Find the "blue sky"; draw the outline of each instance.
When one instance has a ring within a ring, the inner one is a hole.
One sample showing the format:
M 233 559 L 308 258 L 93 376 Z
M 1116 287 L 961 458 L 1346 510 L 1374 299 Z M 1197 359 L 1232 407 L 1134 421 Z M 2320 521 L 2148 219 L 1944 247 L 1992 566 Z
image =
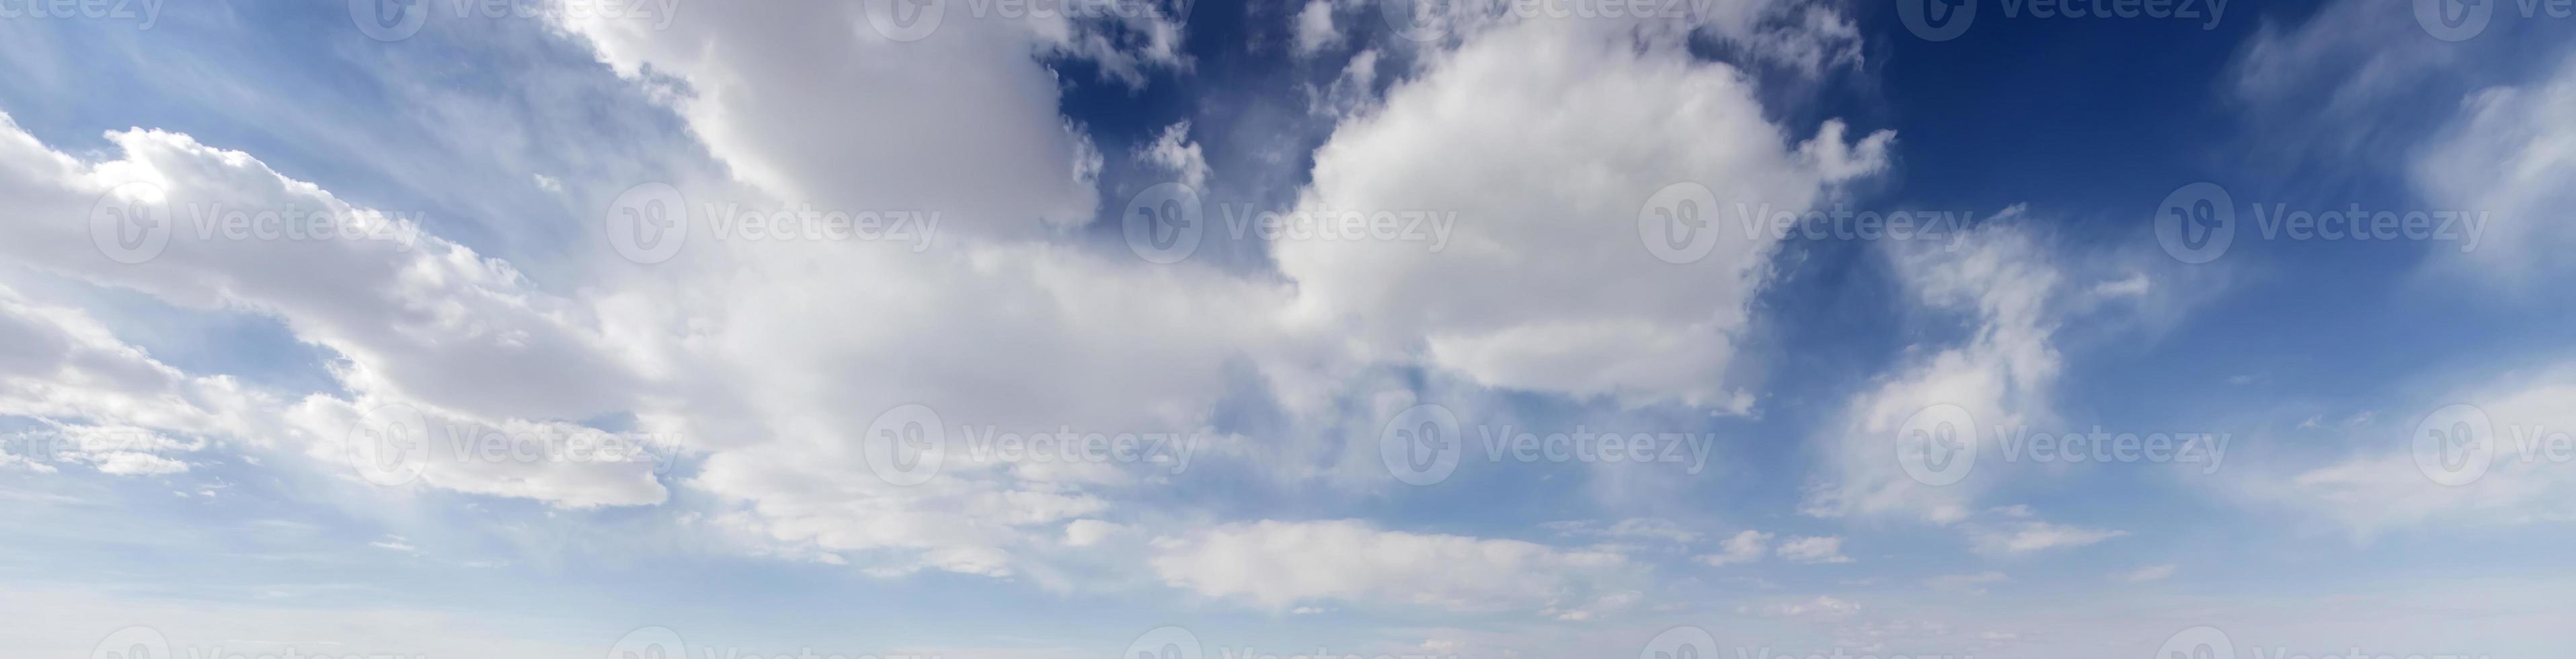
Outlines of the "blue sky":
M 455 656 L 1235 657 L 2124 656 L 2541 656 L 2576 645 L 2563 546 L 2576 537 L 2576 374 L 2567 250 L 2576 247 L 2576 19 L 2545 1 L 2172 4 L 1968 2 L 1950 34 L 1907 23 L 1920 1 L 1694 0 L 1664 3 L 1363 0 L 1077 4 L 977 2 L 141 2 L 0 6 L 0 517 L 0 645 L 47 657 Z

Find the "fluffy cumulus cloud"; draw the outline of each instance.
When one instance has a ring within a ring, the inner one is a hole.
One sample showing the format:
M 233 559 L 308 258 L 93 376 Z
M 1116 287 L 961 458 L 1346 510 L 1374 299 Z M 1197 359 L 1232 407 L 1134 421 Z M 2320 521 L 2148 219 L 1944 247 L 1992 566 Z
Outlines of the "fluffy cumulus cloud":
M 1356 241 L 1295 235 L 1273 246 L 1280 270 L 1300 283 L 1301 309 L 1362 318 L 1370 335 L 1486 386 L 1710 406 L 1736 397 L 1724 379 L 1753 294 L 1766 282 L 1774 237 L 1728 220 L 1741 207 L 1797 212 L 1830 195 L 1833 184 L 1883 169 L 1892 133 L 1850 136 L 1838 122 L 1801 137 L 1766 120 L 1745 75 L 1729 65 L 1693 59 L 1678 42 L 1641 38 L 1617 22 L 1532 20 L 1494 29 L 1435 59 L 1419 77 L 1394 88 L 1374 111 L 1346 120 L 1316 153 L 1312 182 L 1299 196 L 1295 211 L 1307 217 L 1391 213 L 1455 220 L 1446 244 L 1425 240 Z M 1657 197 L 1670 186 L 1687 184 L 1709 189 L 1685 210 L 1707 223 L 1688 251 L 1668 260 L 1651 251 L 1641 216 L 1682 197 Z
M 1780 239 L 1744 221 L 1814 207 L 1888 168 L 1895 137 L 1828 120 L 1801 131 L 1770 121 L 1746 71 L 1696 56 L 1678 28 L 1702 29 L 1813 72 L 1856 62 L 1852 26 L 1829 9 L 1750 1 L 1669 26 L 1548 19 L 1501 22 L 1424 46 L 1383 99 L 1346 99 L 1290 215 L 1421 213 L 1442 241 L 1339 240 L 1293 231 L 1269 247 L 1277 272 L 1239 273 L 1186 263 L 1161 268 L 1085 241 L 1105 156 L 1060 113 L 1057 60 L 1080 60 L 1120 85 L 1191 66 L 1179 53 L 1174 16 L 1032 21 L 949 14 L 935 33 L 900 40 L 867 14 L 872 3 L 699 12 L 665 27 L 561 15 L 556 26 L 676 115 L 723 172 L 654 182 L 538 177 L 548 191 L 604 202 L 632 185 L 666 184 L 682 198 L 686 251 L 665 262 L 638 265 L 605 248 L 579 254 L 546 285 L 436 229 L 459 226 L 367 207 L 185 134 L 139 129 L 107 134 L 107 151 L 74 156 L 0 125 L 0 255 L 33 269 L 181 307 L 266 317 L 328 355 L 333 390 L 287 398 L 163 364 L 83 313 L 0 294 L 0 412 L 65 438 L 60 455 L 0 454 L 0 467 L 151 477 L 186 473 L 196 452 L 226 441 L 303 456 L 338 479 L 537 502 L 556 512 L 654 506 L 751 554 L 841 564 L 884 577 L 936 569 L 1065 587 L 1127 578 L 1279 612 L 1390 605 L 1587 620 L 1638 608 L 1658 569 L 1646 551 L 1707 565 L 1849 563 L 1841 536 L 1709 535 L 1695 527 L 1651 518 L 1562 528 L 1601 542 L 1575 546 L 1410 531 L 1365 521 L 1283 521 L 1250 517 L 1184 525 L 1146 501 L 1177 464 L 1018 460 L 979 450 L 998 435 L 1187 435 L 1217 459 L 1278 455 L 1290 434 L 1333 461 L 1374 463 L 1373 434 L 1344 432 L 1344 415 L 1378 419 L 1415 401 L 1414 382 L 1743 413 L 1749 394 L 1729 376 Z M 1913 409 L 1954 402 L 1991 424 L 2040 416 L 2059 366 L 2050 335 L 2067 287 L 2042 246 L 2007 227 L 1981 231 L 1965 253 L 1897 253 L 1911 302 L 1969 317 L 1971 339 L 1919 351 L 1848 404 L 1828 442 L 1836 482 L 1810 503 L 1816 511 L 1963 519 L 1972 490 L 1911 487 L 1884 445 Z M 905 242 L 716 240 L 712 205 L 943 214 L 931 250 Z M 1217 175 L 1187 121 L 1158 130 L 1131 155 L 1198 186 Z M 230 213 L 318 213 L 335 235 L 231 237 L 220 225 Z M 2097 532 L 2030 521 L 1996 525 L 2007 554 L 2100 541 Z M 1334 19 L 1353 5 L 1316 3 L 1299 12 L 1297 49 L 1313 57 L 1345 38 Z M 1275 410 L 1288 419 L 1259 438 L 1215 431 L 1228 404 Z M 1781 616 L 1849 616 L 1857 605 L 1827 597 L 1781 604 Z M 1365 97 L 1379 76 L 1374 50 L 1339 67 Z M 388 463 L 356 447 L 398 435 L 420 451 Z M 595 246 L 614 228 L 585 213 L 581 232 Z M 563 454 L 576 441 L 627 448 L 623 454 Z
M 567 17 L 563 27 L 595 44 L 602 61 L 646 84 L 667 87 L 664 96 L 734 175 L 784 200 L 840 210 L 944 209 L 958 216 L 956 231 L 1023 236 L 1036 235 L 1048 226 L 1088 221 L 1096 196 L 1088 177 L 1098 156 L 1078 131 L 1060 119 L 1056 75 L 1036 59 L 1043 54 L 1077 57 L 1098 65 L 1107 74 L 1139 82 L 1147 72 L 1181 67 L 1177 17 L 1154 13 L 1098 18 L 978 15 L 961 7 L 912 26 L 888 20 L 886 5 L 835 3 L 824 6 L 754 5 L 699 12 L 665 26 L 608 17 Z

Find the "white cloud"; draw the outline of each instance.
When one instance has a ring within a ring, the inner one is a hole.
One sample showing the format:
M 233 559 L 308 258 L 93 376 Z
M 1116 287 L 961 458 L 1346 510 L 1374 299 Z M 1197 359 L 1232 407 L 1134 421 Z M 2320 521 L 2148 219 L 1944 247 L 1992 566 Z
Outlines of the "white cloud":
M 1824 536 L 1822 537 L 1793 537 L 1781 542 L 1776 551 L 1782 559 L 1798 563 L 1848 563 L 1854 560 L 1841 554 L 1842 537 L 1836 536 Z
M 1206 181 L 1211 173 L 1201 146 L 1189 138 L 1189 122 L 1183 121 L 1165 128 L 1144 150 L 1145 159 L 1175 174 L 1177 181 L 1195 190 L 1205 190 Z
M 1809 600 L 1780 602 L 1747 611 L 1773 617 L 1796 618 L 1821 618 L 1828 619 L 1849 617 L 1860 612 L 1863 607 L 1857 603 L 1829 596 L 1821 595 Z
M 2171 577 L 2177 572 L 2178 566 L 2174 564 L 2160 564 L 2141 567 L 2137 569 L 2113 574 L 2115 580 L 2133 583 L 2139 583 L 2163 580 Z
M 1423 211 L 1456 215 L 1456 236 L 1437 254 L 1422 242 L 1287 240 L 1274 245 L 1280 269 L 1298 282 L 1303 309 L 1363 322 L 1376 340 L 1486 385 L 1642 402 L 1667 400 L 1710 406 L 1737 399 L 1723 379 L 1752 294 L 1767 280 L 1770 239 L 1712 217 L 1717 234 L 1708 257 L 1679 265 L 1658 260 L 1642 241 L 1638 219 L 1652 196 L 1669 184 L 1707 184 L 1720 200 L 1802 210 L 1827 195 L 1829 184 L 1883 169 L 1891 133 L 1849 138 L 1838 121 L 1801 140 L 1768 121 L 1743 74 L 1727 65 L 1695 60 L 1677 43 L 1648 39 L 1600 22 L 1532 20 L 1484 32 L 1388 93 L 1381 107 L 1345 121 L 1317 153 L 1312 181 L 1297 205 L 1311 211 Z
M 1755 562 L 1761 559 L 1768 551 L 1767 543 L 1773 538 L 1773 534 L 1746 529 L 1722 542 L 1718 553 L 1699 555 L 1696 560 L 1711 566 L 1722 566 Z
M 2562 254 L 2576 246 L 2576 222 L 2567 222 L 2567 208 L 2576 207 L 2576 190 L 2566 183 L 2576 179 L 2576 63 L 2576 61 L 2576 57 L 2560 62 L 2547 79 L 2518 87 L 2497 87 L 2477 92 L 2462 103 L 2458 115 L 2436 133 L 2412 165 L 2413 181 L 2434 208 L 2479 213 L 2484 233 L 2472 241 L 2433 243 L 2433 266 L 2470 281 L 2526 288 L 2549 275 L 2571 273 Z
M 1980 428 L 2011 426 L 2046 418 L 2048 393 L 2063 363 L 2052 342 L 2059 312 L 2051 306 L 2065 277 L 2040 245 L 2007 222 L 2019 211 L 2011 211 L 1975 232 L 1957 252 L 1921 246 L 1901 246 L 1892 251 L 1902 278 L 1918 302 L 1930 308 L 1969 313 L 1974 331 L 1966 345 L 1941 348 L 1917 345 L 1910 363 L 1849 402 L 1843 423 L 1822 440 L 1841 449 L 1826 473 L 1839 479 L 1812 490 L 1805 511 L 1820 515 L 1907 515 L 1942 524 L 1966 519 L 1974 508 L 1974 492 L 1995 475 L 1971 471 L 1965 481 L 1937 487 L 1917 481 L 1902 470 L 1897 459 L 1900 428 L 1919 412 L 1936 405 L 1955 405 L 1967 411 L 1977 426 L 1961 432 L 1981 454 L 1998 450 Z
M 2022 554 L 2050 549 L 2080 547 L 2127 535 L 2126 531 L 2088 528 L 2055 524 L 2034 520 L 2028 520 L 1972 530 L 1970 536 L 1972 543 L 1979 551 L 1992 554 Z
M 1594 550 L 1563 550 L 1522 541 L 1379 530 L 1359 521 L 1282 522 L 1266 521 L 1226 525 L 1156 541 L 1150 564 L 1164 582 L 1205 596 L 1243 599 L 1274 610 L 1324 600 L 1385 605 L 1427 606 L 1456 611 L 1540 611 L 1559 617 L 1583 617 L 1632 604 L 1635 596 L 1624 594 L 1643 582 L 1642 568 L 1617 553 Z
M 1294 31 L 1294 52 L 1301 56 L 1310 56 L 1320 49 L 1341 42 L 1342 36 L 1335 27 L 1333 14 L 1334 4 L 1331 0 L 1309 0 L 1296 16 Z
M 2576 398 L 2576 365 L 2560 362 L 2530 374 L 2498 379 L 2424 398 L 2418 413 L 2375 430 L 2345 428 L 2355 439 L 2356 451 L 2324 465 L 2245 470 L 2227 492 L 2248 506 L 2280 510 L 2334 525 L 2362 538 L 2397 530 L 2451 527 L 2502 526 L 2576 521 L 2576 469 L 2550 457 L 2553 450 L 2564 456 L 2568 429 L 2576 428 L 2576 410 L 2565 403 Z M 2463 402 L 2483 414 L 2492 431 L 2467 446 L 2485 446 L 2489 463 L 2484 473 L 2460 485 L 2443 485 L 2416 458 L 2417 433 L 2448 429 L 2417 427 L 2436 410 Z
M 1134 21 L 977 17 L 965 11 L 947 11 L 933 34 L 914 42 L 889 41 L 868 21 L 865 2 L 807 8 L 749 7 L 700 12 L 664 27 L 607 17 L 567 18 L 565 28 L 592 41 L 605 63 L 649 86 L 673 78 L 686 86 L 664 94 L 694 132 L 735 175 L 777 198 L 854 212 L 865 209 L 946 209 L 962 233 L 1034 237 L 1048 226 L 1088 222 L 1096 196 L 1082 169 L 1088 144 L 1058 116 L 1058 80 L 1036 57 L 1043 52 L 1077 55 L 1101 65 L 1104 73 L 1139 83 L 1146 69 L 1178 67 L 1179 25 L 1163 16 L 1140 16 Z M 1106 32 L 1131 29 L 1147 38 L 1120 49 Z

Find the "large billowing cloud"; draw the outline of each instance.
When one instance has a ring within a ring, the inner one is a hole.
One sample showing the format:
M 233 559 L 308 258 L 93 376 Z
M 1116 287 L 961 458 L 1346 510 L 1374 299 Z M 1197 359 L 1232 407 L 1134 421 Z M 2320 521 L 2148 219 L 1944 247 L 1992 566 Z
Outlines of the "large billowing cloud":
M 1346 120 L 1317 154 L 1312 183 L 1300 196 L 1296 211 L 1314 217 L 1391 213 L 1454 219 L 1456 229 L 1446 244 L 1421 240 L 1288 239 L 1274 246 L 1279 269 L 1297 280 L 1307 310 L 1363 318 L 1374 337 L 1419 351 L 1425 362 L 1492 386 L 1646 402 L 1668 400 L 1718 407 L 1736 397 L 1723 378 L 1751 296 L 1769 277 L 1765 262 L 1776 235 L 1746 229 L 1741 212 L 1803 211 L 1827 195 L 1830 184 L 1884 167 L 1889 132 L 1853 139 L 1835 122 L 1811 136 L 1795 136 L 1764 118 L 1745 75 L 1724 64 L 1695 60 L 1676 43 L 1644 40 L 1616 22 L 1537 20 L 1494 29 L 1437 59 L 1421 77 L 1391 90 L 1380 109 Z M 1689 208 L 1708 224 L 1685 257 L 1666 260 L 1650 249 L 1639 222 L 1666 188 L 1678 184 L 1705 185 L 1712 193 Z
M 1456 240 L 1434 254 L 1418 243 L 1291 240 L 1274 245 L 1280 272 L 1244 274 L 1185 264 L 1161 268 L 1060 236 L 1091 219 L 1100 154 L 1059 116 L 1049 57 L 1083 57 L 1113 72 L 1184 66 L 1151 19 L 1110 24 L 988 21 L 955 16 L 920 41 L 893 41 L 854 6 L 811 14 L 754 8 L 711 13 L 656 31 L 625 22 L 567 23 L 615 72 L 657 89 L 735 181 L 665 180 L 702 223 L 705 204 L 942 213 L 935 248 L 905 242 L 718 240 L 700 223 L 678 258 L 643 266 L 598 249 L 571 281 L 545 285 L 397 213 L 368 209 L 182 134 L 143 130 L 112 133 L 113 156 L 86 160 L 49 149 L 15 127 L 0 134 L 1 201 L 22 210 L 0 227 L 10 259 L 179 305 L 267 315 L 341 358 L 331 369 L 342 389 L 292 403 L 255 399 L 196 405 L 231 425 L 85 409 L 212 383 L 129 358 L 129 379 L 98 394 L 33 393 L 11 403 L 28 416 L 239 438 L 291 447 L 348 476 L 348 438 L 394 408 L 471 436 L 636 435 L 691 466 L 666 476 L 667 461 L 476 460 L 436 436 L 411 486 L 529 499 L 566 509 L 663 504 L 754 552 L 858 565 L 880 575 L 932 569 L 1065 583 L 1081 552 L 1128 551 L 1143 537 L 1166 537 L 1154 574 L 1172 586 L 1263 603 L 1382 597 L 1460 610 L 1526 609 L 1571 619 L 1626 606 L 1641 570 L 1614 553 L 1324 523 L 1246 522 L 1202 532 L 1124 531 L 1186 514 L 1140 509 L 1173 463 L 1055 464 L 1000 459 L 970 448 L 976 434 L 1165 433 L 1190 436 L 1212 454 L 1259 455 L 1284 439 L 1211 432 L 1220 402 L 1243 395 L 1288 412 L 1287 432 L 1343 438 L 1336 400 L 1393 401 L 1371 368 L 1423 366 L 1491 387 L 1742 410 L 1747 394 L 1723 380 L 1752 295 L 1766 282 L 1772 235 L 1746 232 L 1740 213 L 1802 210 L 1886 166 L 1891 135 L 1850 136 L 1838 122 L 1801 135 L 1766 120 L 1743 73 L 1689 56 L 1681 39 L 1590 22 L 1537 20 L 1496 27 L 1439 53 L 1371 113 L 1347 118 L 1324 148 L 1297 210 L 1416 210 L 1455 214 Z M 322 240 L 234 239 L 194 234 L 191 214 L 216 209 L 320 211 L 365 235 Z M 1672 184 L 1710 188 L 1703 253 L 1668 262 L 1647 247 L 1638 218 Z M 1217 571 L 1190 548 L 1274 545 L 1279 535 L 1320 537 L 1345 548 L 1276 583 Z M 129 264 L 91 232 L 100 205 L 161 211 L 168 242 Z M 926 473 L 889 473 L 874 444 L 890 415 L 937 431 Z M 1382 587 L 1329 576 L 1374 565 L 1378 574 L 1454 564 L 1465 571 Z

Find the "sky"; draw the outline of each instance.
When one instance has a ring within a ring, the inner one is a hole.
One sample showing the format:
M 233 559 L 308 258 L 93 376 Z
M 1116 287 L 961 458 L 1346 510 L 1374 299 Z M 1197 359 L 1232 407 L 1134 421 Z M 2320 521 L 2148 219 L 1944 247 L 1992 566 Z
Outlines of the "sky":
M 0 0 L 0 647 L 31 658 L 1062 659 L 2536 658 L 2575 648 L 2576 437 L 2576 11 L 2547 0 L 885 0 L 718 3 L 699 0 Z

